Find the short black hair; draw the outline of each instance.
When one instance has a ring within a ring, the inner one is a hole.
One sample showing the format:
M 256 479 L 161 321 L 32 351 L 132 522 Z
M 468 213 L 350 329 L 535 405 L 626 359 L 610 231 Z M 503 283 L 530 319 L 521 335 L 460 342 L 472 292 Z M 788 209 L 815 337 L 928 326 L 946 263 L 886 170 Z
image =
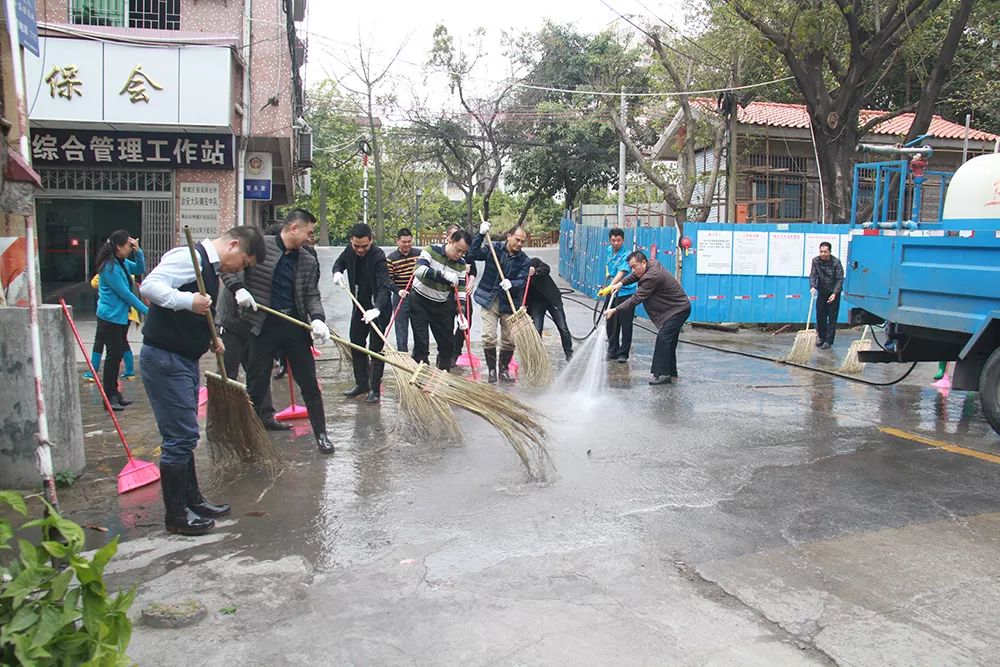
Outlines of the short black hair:
M 288 212 L 283 223 L 283 227 L 296 222 L 303 222 L 307 224 L 315 224 L 317 221 L 316 217 L 310 212 L 308 210 L 300 208 L 295 208 Z
M 832 252 L 832 246 L 830 242 L 824 241 L 819 244 L 819 249 L 821 250 L 825 247 Z
M 361 222 L 355 224 L 350 228 L 349 235 L 350 238 L 362 238 L 366 237 L 370 239 L 373 237 L 373 233 L 372 229 L 368 224 Z
M 627 262 L 631 262 L 633 259 L 639 262 L 645 263 L 649 260 L 646 255 L 640 250 L 636 250 L 629 254 L 626 259 Z
M 451 242 L 465 241 L 467 245 L 471 247 L 473 240 L 471 234 L 465 230 L 460 228 L 453 231 L 448 237 Z
M 528 231 L 523 225 L 519 223 L 520 224 L 516 224 L 512 227 L 506 232 L 505 236 L 510 236 L 514 234 L 518 229 L 522 229 L 525 233 L 527 237 Z
M 413 235 L 409 228 L 403 227 L 398 230 L 396 237 L 398 239 L 405 236 L 409 236 L 412 237 Z
M 240 242 L 240 250 L 250 256 L 254 257 L 257 264 L 262 264 L 266 259 L 267 251 L 263 236 L 257 228 L 248 226 L 237 226 L 230 229 L 224 234 L 222 238 L 227 239 L 238 239 Z
M 613 227 L 609 232 L 608 238 L 610 239 L 611 237 L 618 236 L 624 238 L 625 234 L 624 229 L 617 227 Z

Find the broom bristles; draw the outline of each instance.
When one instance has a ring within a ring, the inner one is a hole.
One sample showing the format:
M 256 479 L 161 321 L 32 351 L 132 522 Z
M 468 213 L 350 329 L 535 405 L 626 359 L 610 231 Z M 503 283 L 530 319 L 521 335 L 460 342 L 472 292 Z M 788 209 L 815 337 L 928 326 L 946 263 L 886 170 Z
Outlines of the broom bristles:
M 864 369 L 865 364 L 859 360 L 858 352 L 863 351 L 869 351 L 872 347 L 872 342 L 870 339 L 863 338 L 852 341 L 838 372 L 849 374 L 860 374 Z
M 510 316 L 510 324 L 517 354 L 520 360 L 526 383 L 531 386 L 540 387 L 549 385 L 552 380 L 552 366 L 539 334 L 526 310 L 522 307 Z
M 223 465 L 234 464 L 261 464 L 272 466 L 281 463 L 280 453 L 267 433 L 255 411 L 243 384 L 210 372 L 206 372 L 206 383 L 208 390 L 207 421 L 206 434 L 213 462 Z
M 545 445 L 547 434 L 536 418 L 531 408 L 508 394 L 500 392 L 491 386 L 472 382 L 422 364 L 415 380 L 423 391 L 437 397 L 451 405 L 479 415 L 499 431 L 501 435 L 512 447 L 524 465 L 529 475 L 535 479 L 544 480 L 552 466 L 551 458 Z
M 409 371 L 393 366 L 392 371 L 396 384 L 401 411 L 406 418 L 406 426 L 415 431 L 417 435 L 425 437 L 430 436 L 448 440 L 457 440 L 461 438 L 461 432 L 456 419 L 448 403 L 423 391 L 410 382 L 413 375 L 418 369 L 418 364 L 408 354 L 389 348 L 385 352 L 386 357 L 410 369 Z
M 817 332 L 815 329 L 806 329 L 798 332 L 791 348 L 785 358 L 785 361 L 800 364 L 806 364 L 810 359 L 814 351 Z

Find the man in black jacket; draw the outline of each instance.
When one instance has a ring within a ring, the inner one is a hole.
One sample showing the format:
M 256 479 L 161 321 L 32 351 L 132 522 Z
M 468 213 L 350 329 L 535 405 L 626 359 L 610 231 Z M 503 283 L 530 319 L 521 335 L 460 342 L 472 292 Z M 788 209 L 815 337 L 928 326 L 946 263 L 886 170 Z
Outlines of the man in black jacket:
M 348 247 L 342 252 L 333 265 L 333 279 L 335 284 L 351 291 L 365 310 L 364 314 L 352 307 L 350 330 L 350 341 L 374 352 L 382 352 L 384 342 L 371 328 L 372 322 L 384 333 L 391 316 L 391 301 L 392 285 L 385 253 L 373 243 L 371 227 L 364 223 L 356 223 L 351 229 Z M 383 362 L 369 358 L 365 353 L 353 349 L 352 358 L 356 385 L 343 394 L 348 397 L 355 397 L 367 393 L 366 402 L 375 403 L 380 400 L 381 382 L 384 370 Z
M 558 287 L 552 279 L 550 267 L 537 257 L 531 257 L 529 264 L 529 282 L 527 288 L 527 306 L 537 331 L 542 334 L 546 311 L 550 315 L 559 333 L 566 360 L 570 360 L 573 354 L 572 337 L 567 324 L 562 295 Z
M 319 452 L 332 455 L 334 448 L 326 433 L 325 411 L 316 376 L 315 361 L 311 352 L 310 335 L 301 327 L 257 309 L 258 303 L 311 325 L 313 341 L 324 343 L 330 336 L 318 287 L 319 263 L 314 254 L 300 250 L 312 242 L 316 219 L 311 213 L 302 209 L 294 209 L 287 215 L 279 235 L 264 237 L 267 254 L 265 262 L 245 271 L 242 282 L 236 275 L 223 277 L 223 282 L 232 293 L 250 330 L 250 362 L 247 374 L 247 389 L 258 415 L 262 413 L 264 397 L 270 385 L 273 362 L 276 354 L 287 359 L 303 397 Z

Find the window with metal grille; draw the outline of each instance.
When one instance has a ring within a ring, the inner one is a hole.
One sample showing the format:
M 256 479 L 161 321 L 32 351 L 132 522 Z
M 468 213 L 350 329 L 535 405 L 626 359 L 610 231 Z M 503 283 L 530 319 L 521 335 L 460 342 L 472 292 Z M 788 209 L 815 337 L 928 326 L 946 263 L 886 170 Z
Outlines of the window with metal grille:
M 180 30 L 180 0 L 129 0 L 129 27 L 166 30 Z
M 806 158 L 784 155 L 749 154 L 747 164 L 751 167 L 767 167 L 771 169 L 779 169 L 785 171 L 802 173 L 806 173 Z
M 72 0 L 70 8 L 71 22 L 76 24 L 110 26 L 138 28 L 168 30 L 180 30 L 180 0 L 126 0 L 108 0 Z
M 171 193 L 173 185 L 170 171 L 135 170 L 86 169 L 78 168 L 47 168 L 39 167 L 38 171 L 44 189 L 50 191 L 76 191 L 159 193 Z
M 805 180 L 800 176 L 792 176 L 771 176 L 765 179 L 756 179 L 752 182 L 754 195 L 752 211 L 755 221 L 786 220 L 802 220 L 805 207 Z

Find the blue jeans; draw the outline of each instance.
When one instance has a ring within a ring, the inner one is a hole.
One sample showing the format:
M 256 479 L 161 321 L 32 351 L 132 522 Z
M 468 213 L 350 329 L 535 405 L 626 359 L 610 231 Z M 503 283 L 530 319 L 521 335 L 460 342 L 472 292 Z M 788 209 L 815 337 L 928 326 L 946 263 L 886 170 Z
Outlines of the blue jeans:
M 144 344 L 140 354 L 140 368 L 142 380 L 155 416 L 162 441 L 160 463 L 167 465 L 186 465 L 190 460 L 201 436 L 198 421 L 198 397 L 200 374 L 198 362 L 174 353 Z
M 409 301 L 411 297 L 407 297 L 401 306 L 394 322 L 396 345 L 397 349 L 402 352 L 408 352 L 409 328 Z M 401 299 L 396 294 L 392 294 L 392 307 L 394 311 Z

